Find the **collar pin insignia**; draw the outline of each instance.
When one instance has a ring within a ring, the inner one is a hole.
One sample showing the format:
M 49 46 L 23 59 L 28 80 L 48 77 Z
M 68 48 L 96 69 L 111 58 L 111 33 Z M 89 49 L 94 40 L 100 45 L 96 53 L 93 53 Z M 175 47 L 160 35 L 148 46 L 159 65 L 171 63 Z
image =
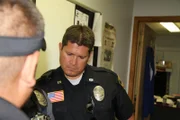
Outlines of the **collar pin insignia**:
M 89 78 L 89 81 L 92 82 L 95 80 L 93 78 Z
M 58 83 L 56 84 L 61 84 L 63 82 L 60 80 L 56 82 Z

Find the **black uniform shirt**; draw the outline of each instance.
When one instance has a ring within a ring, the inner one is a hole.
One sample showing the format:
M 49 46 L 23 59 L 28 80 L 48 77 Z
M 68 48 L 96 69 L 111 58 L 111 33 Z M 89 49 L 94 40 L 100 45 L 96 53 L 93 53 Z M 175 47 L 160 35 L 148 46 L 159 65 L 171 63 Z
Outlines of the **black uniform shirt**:
M 126 120 L 132 115 L 133 111 L 132 103 L 131 102 L 123 87 L 119 84 L 117 75 L 113 72 L 109 70 L 102 68 L 98 68 L 87 65 L 83 74 L 83 76 L 79 84 L 74 86 L 68 81 L 64 75 L 63 71 L 60 67 L 55 70 L 45 73 L 38 81 L 37 85 L 43 89 L 47 92 L 50 99 L 53 103 L 53 113 L 56 120 L 114 120 L 116 114 L 116 117 L 120 120 Z M 97 93 L 102 97 L 102 99 L 98 99 L 95 94 L 95 90 L 94 89 L 98 86 L 100 86 L 101 90 L 97 89 L 102 92 Z M 103 92 L 101 91 L 104 91 L 104 97 L 101 96 L 103 96 Z
M 13 105 L 7 101 L 1 98 L 0 99 L 0 120 L 29 120 L 27 116 L 21 111 Z

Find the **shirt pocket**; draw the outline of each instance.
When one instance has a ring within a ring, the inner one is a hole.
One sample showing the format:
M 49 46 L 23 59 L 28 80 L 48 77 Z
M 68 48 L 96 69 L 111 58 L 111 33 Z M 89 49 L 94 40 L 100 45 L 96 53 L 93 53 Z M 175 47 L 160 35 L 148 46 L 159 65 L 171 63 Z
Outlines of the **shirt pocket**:
M 66 105 L 64 101 L 60 101 L 62 102 L 51 103 L 53 104 L 53 112 L 66 112 L 67 110 L 67 109 Z
M 103 101 L 95 101 L 94 114 L 97 120 L 114 120 L 114 114 L 111 103 L 110 101 L 105 100 Z
M 54 116 L 56 119 L 60 119 L 64 120 L 66 116 L 67 110 L 67 109 L 66 105 L 64 101 L 59 102 L 52 103 L 53 105 L 53 112 Z

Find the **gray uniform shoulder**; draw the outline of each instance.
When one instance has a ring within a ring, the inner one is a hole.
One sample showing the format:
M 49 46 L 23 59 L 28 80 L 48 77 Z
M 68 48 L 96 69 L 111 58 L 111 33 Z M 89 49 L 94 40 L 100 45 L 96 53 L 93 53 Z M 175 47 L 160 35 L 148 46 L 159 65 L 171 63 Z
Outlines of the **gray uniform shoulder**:
M 13 105 L 7 101 L 0 97 L 0 109 L 1 107 L 0 112 L 0 120 L 29 120 L 27 116 L 19 109 L 17 108 Z

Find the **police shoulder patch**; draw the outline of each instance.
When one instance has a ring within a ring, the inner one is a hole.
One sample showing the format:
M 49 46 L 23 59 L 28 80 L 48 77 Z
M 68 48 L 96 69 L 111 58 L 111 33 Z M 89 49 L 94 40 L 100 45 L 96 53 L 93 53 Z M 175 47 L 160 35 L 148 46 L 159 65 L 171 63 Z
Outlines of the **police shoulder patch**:
M 47 106 L 47 102 L 46 97 L 42 94 L 44 93 L 39 92 L 41 91 L 35 90 L 33 92 L 35 95 L 37 99 L 39 104 L 44 107 L 46 107 Z
M 120 85 L 124 88 L 124 85 L 119 76 L 118 75 L 118 80 Z

